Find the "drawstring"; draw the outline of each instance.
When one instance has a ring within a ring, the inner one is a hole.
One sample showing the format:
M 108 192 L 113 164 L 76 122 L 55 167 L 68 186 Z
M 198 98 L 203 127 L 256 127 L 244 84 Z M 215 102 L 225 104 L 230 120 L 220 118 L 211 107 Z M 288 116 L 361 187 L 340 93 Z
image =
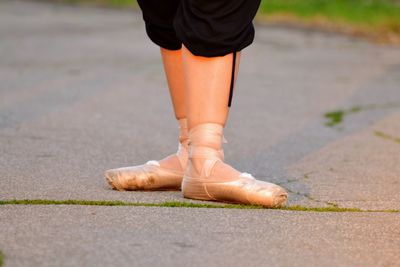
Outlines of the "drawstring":
M 233 54 L 232 72 L 231 76 L 231 80 L 230 89 L 229 98 L 228 107 L 232 106 L 231 105 L 233 93 L 234 82 L 235 78 L 235 73 L 236 57 L 236 51 L 234 51 Z

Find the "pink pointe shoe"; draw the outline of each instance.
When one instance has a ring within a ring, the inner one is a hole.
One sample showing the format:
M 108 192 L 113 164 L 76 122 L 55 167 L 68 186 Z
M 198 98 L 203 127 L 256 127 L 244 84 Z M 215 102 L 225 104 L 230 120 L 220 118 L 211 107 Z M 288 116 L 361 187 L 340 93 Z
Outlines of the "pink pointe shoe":
M 187 121 L 186 119 L 179 119 L 179 126 L 180 131 L 179 140 L 179 146 L 177 152 L 159 161 L 151 160 L 141 165 L 112 169 L 105 171 L 105 175 L 106 179 L 112 188 L 119 191 L 132 190 L 180 190 L 182 180 L 188 159 L 188 144 Z
M 285 206 L 287 199 L 287 192 L 281 187 L 275 184 L 258 180 L 248 173 L 242 173 L 223 162 L 224 158 L 223 150 L 220 149 L 223 138 L 223 126 L 215 123 L 202 123 L 192 128 L 189 133 L 189 163 L 182 182 L 182 191 L 185 198 L 214 201 L 228 202 L 233 203 L 261 205 L 265 207 L 276 207 Z

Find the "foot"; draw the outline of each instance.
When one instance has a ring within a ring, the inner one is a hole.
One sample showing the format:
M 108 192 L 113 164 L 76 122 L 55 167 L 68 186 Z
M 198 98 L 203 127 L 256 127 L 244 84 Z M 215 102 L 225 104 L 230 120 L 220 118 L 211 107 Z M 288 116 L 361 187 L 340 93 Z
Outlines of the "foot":
M 261 205 L 267 207 L 274 207 L 285 206 L 287 199 L 287 192 L 281 187 L 275 184 L 258 180 L 248 173 L 242 173 L 223 162 L 224 156 L 222 150 L 214 147 L 205 146 L 200 143 L 216 144 L 222 136 L 222 126 L 214 123 L 205 123 L 194 127 L 189 134 L 191 142 L 190 146 L 189 161 L 182 183 L 182 190 L 184 197 L 194 199 L 235 203 Z
M 140 165 L 107 170 L 105 176 L 108 182 L 113 189 L 121 191 L 130 190 L 180 190 L 181 186 L 182 178 L 184 174 L 182 168 L 176 169 L 162 167 L 159 161 L 151 160 L 144 164 Z
M 187 132 L 186 119 L 179 120 L 180 128 L 179 146 L 177 152 L 159 161 L 151 160 L 141 165 L 112 169 L 105 171 L 105 178 L 113 189 L 122 191 L 127 190 L 180 190 L 182 180 L 188 159 L 188 136 Z

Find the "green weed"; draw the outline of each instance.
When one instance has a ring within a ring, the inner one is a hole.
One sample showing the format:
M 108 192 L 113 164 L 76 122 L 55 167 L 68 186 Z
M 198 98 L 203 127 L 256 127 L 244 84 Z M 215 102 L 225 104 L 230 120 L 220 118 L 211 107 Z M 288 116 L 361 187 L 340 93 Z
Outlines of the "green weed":
M 264 209 L 264 207 L 257 205 L 226 204 L 219 204 L 202 203 L 182 202 L 176 201 L 156 203 L 130 202 L 118 201 L 74 200 L 73 199 L 65 200 L 31 199 L 33 200 L 25 199 L 22 200 L 18 199 L 14 199 L 10 200 L 0 200 L 0 205 L 69 205 L 112 206 L 125 206 L 148 207 L 168 207 L 191 208 L 214 208 L 237 209 Z M 271 208 L 276 210 L 299 211 L 329 212 L 400 212 L 400 210 L 364 210 L 357 208 L 341 208 L 337 206 L 325 207 L 309 207 L 294 205 L 295 206 L 290 206 L 275 208 Z

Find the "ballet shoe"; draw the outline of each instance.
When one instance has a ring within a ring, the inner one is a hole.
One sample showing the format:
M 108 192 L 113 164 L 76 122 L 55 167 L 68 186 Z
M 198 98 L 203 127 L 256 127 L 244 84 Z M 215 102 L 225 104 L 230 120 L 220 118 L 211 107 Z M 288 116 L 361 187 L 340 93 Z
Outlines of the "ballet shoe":
M 113 189 L 121 191 L 132 190 L 180 190 L 183 176 L 188 160 L 188 144 L 187 119 L 179 119 L 179 144 L 177 152 L 174 154 L 170 155 L 159 161 L 155 160 L 149 160 L 144 164 L 107 170 L 104 174 L 109 184 Z
M 142 165 L 106 170 L 105 175 L 108 182 L 113 189 L 121 191 L 130 190 L 180 190 L 182 179 L 184 172 L 178 170 L 168 169 L 160 166 L 159 161 L 151 160 Z
M 275 184 L 255 179 L 251 174 L 244 172 L 240 172 L 229 165 L 223 162 L 224 158 L 223 150 L 220 147 L 222 142 L 227 140 L 222 135 L 223 126 L 215 123 L 202 123 L 192 128 L 189 132 L 189 161 L 182 182 L 182 193 L 185 198 L 233 203 L 246 204 L 261 205 L 265 207 L 281 207 L 287 204 L 287 192 L 281 187 Z

